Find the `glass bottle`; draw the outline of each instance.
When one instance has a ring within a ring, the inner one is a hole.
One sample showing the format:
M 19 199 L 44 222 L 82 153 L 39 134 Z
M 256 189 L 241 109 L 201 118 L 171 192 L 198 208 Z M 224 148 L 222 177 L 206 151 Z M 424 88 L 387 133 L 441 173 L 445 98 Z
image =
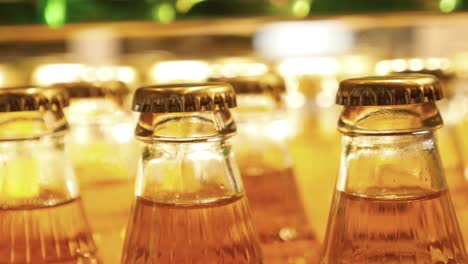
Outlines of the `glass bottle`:
M 259 235 L 265 263 L 310 263 L 318 257 L 318 240 L 309 222 L 302 202 L 289 151 L 287 139 L 289 132 L 287 114 L 283 100 L 285 90 L 284 83 L 278 76 L 271 73 L 255 76 L 221 77 L 215 80 L 229 82 L 236 92 L 238 107 L 233 111 L 236 122 L 239 126 L 238 133 L 234 138 L 234 149 L 250 206 L 251 206 L 254 223 Z
M 461 143 L 456 133 L 456 126 L 458 123 L 460 110 L 454 106 L 454 82 L 455 76 L 447 58 L 415 58 L 403 59 L 399 59 L 389 60 L 382 61 L 378 63 L 378 70 L 382 73 L 417 73 L 430 74 L 435 76 L 440 80 L 445 98 L 436 102 L 438 108 L 444 121 L 444 125 L 441 129 L 437 130 L 437 138 L 440 155 L 448 186 L 450 189 L 453 202 L 465 241 L 468 242 L 468 183 L 464 177 L 464 167 L 462 153 Z
M 338 170 L 337 161 L 340 154 L 340 139 L 339 134 L 336 130 L 336 122 L 331 122 L 339 116 L 340 108 L 334 104 L 334 97 L 336 93 L 341 65 L 338 58 L 326 57 L 300 57 L 283 60 L 278 66 L 278 71 L 285 80 L 288 92 L 286 99 L 289 115 L 297 132 L 289 143 L 292 156 L 295 162 L 296 175 L 303 198 L 304 205 L 310 221 L 320 241 L 324 239 L 329 211 L 333 194 L 333 185 L 336 179 L 327 175 L 336 175 Z
M 459 147 L 463 160 L 463 167 L 461 173 L 464 177 L 465 182 L 465 186 L 468 185 L 465 181 L 468 181 L 468 109 L 468 90 L 466 84 L 466 80 L 458 80 L 454 92 L 452 100 L 450 100 L 449 105 L 450 112 L 454 118 L 453 127 L 457 141 L 457 146 Z M 467 193 L 468 186 L 464 189 L 460 189 L 459 196 L 464 198 L 457 209 L 457 215 L 460 220 L 462 231 L 465 239 L 465 243 L 468 243 L 468 191 Z
M 64 137 L 68 130 L 68 124 L 61 109 L 66 103 L 66 98 L 56 89 L 22 88 L 0 88 L 0 235 L 0 262 L 8 264 L 55 263 L 97 263 L 96 250 L 91 231 L 85 216 L 76 180 L 71 166 L 64 151 Z
M 325 241 L 320 263 L 332 264 L 345 263 L 464 263 L 468 260 L 442 167 L 435 138 L 434 131 L 442 125 L 442 119 L 435 102 L 443 97 L 439 81 L 431 75 L 414 74 L 396 75 L 350 79 L 341 82 L 337 96 L 337 104 L 345 105 L 337 125 L 343 136 L 342 158 Z
M 67 150 L 79 181 L 85 209 L 89 216 L 100 251 L 100 255 L 105 263 L 118 263 L 121 257 L 118 253 L 122 247 L 124 230 L 127 220 L 133 194 L 134 181 L 139 149 L 137 143 L 132 136 L 135 122 L 130 112 L 122 110 L 113 98 L 122 92 L 112 90 L 107 86 L 99 86 L 82 82 L 58 84 L 54 86 L 68 92 L 70 99 L 70 105 L 65 109 L 65 113 L 72 129 L 67 138 Z
M 465 135 L 468 135 L 468 62 L 467 64 L 468 52 L 462 52 L 455 55 L 453 59 L 454 69 L 456 73 L 456 79 L 454 82 L 454 95 L 452 101 L 451 99 L 450 107 L 453 113 L 456 113 L 456 120 L 455 129 L 462 154 L 464 161 L 464 175 L 465 179 L 468 179 L 468 137 Z
M 142 263 L 262 263 L 261 253 L 238 171 L 228 139 L 235 133 L 236 127 L 229 109 L 236 105 L 234 92 L 228 84 L 176 84 L 145 87 L 137 89 L 134 96 L 133 110 L 141 113 L 136 129 L 136 137 L 144 143 L 136 183 L 136 192 L 126 234 L 122 260 L 124 264 Z
M 465 80 L 459 84 L 455 92 L 454 98 L 451 102 L 450 106 L 453 112 L 457 112 L 457 121 L 455 125 L 455 128 L 460 145 L 464 160 L 464 175 L 465 179 L 468 179 L 468 136 L 467 138 L 468 130 L 468 90 L 466 80 Z

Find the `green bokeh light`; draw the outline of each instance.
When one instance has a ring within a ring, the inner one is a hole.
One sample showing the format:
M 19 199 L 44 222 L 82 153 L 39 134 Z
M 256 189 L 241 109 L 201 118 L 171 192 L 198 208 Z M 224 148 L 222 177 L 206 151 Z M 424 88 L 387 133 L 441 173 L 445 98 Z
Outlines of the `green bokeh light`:
M 189 12 L 192 7 L 201 2 L 205 0 L 177 0 L 176 4 L 176 8 L 179 12 L 184 13 Z
M 66 1 L 68 0 L 49 0 L 46 4 L 44 10 L 44 19 L 47 25 L 54 28 L 62 26 L 65 23 L 66 19 Z
M 310 0 L 295 0 L 291 8 L 292 13 L 295 17 L 299 17 L 301 18 L 305 17 L 309 14 L 310 10 L 310 5 L 312 4 L 308 1 Z
M 456 8 L 458 4 L 458 0 L 440 0 L 439 3 L 439 8 L 442 12 L 447 13 L 453 12 Z
M 168 23 L 172 22 L 175 18 L 176 14 L 174 7 L 171 4 L 167 3 L 161 3 L 163 4 L 156 5 L 153 9 L 153 19 L 158 21 L 162 23 Z

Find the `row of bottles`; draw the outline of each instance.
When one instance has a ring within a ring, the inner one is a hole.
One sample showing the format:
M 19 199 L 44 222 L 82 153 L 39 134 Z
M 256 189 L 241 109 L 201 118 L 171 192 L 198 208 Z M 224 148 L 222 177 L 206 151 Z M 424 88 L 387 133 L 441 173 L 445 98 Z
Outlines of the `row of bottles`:
M 228 229 L 231 225 L 250 220 L 250 214 L 236 167 L 232 160 L 230 146 L 223 137 L 230 138 L 235 130 L 234 118 L 241 123 L 241 134 L 233 138 L 235 149 L 254 212 L 254 223 L 258 228 L 265 261 L 272 262 L 315 260 L 318 254 L 318 242 L 309 224 L 300 200 L 286 143 L 287 133 L 276 133 L 278 128 L 285 130 L 287 125 L 282 98 L 285 88 L 281 79 L 273 74 L 265 74 L 260 78 L 230 78 L 217 76 L 218 80 L 230 82 L 239 96 L 240 107 L 232 114 L 226 109 L 226 113 L 218 113 L 218 108 L 209 110 L 213 101 L 219 107 L 217 100 L 225 98 L 228 107 L 235 106 L 234 93 L 229 87 L 201 85 L 200 92 L 188 84 L 186 90 L 194 90 L 192 96 L 180 86 L 142 89 L 135 94 L 133 108 L 142 112 L 137 123 L 137 138 L 146 143 L 138 146 L 128 134 L 134 121 L 117 106 L 113 97 L 115 89 L 82 82 L 55 84 L 54 89 L 65 93 L 69 102 L 63 110 L 69 121 L 71 128 L 66 138 L 67 151 L 80 184 L 80 198 L 93 230 L 92 236 L 99 250 L 99 257 L 106 263 L 115 263 L 119 261 L 126 224 L 131 201 L 134 178 L 131 171 L 138 171 L 136 190 L 139 195 L 133 207 L 140 213 L 130 216 L 136 222 L 128 227 L 145 228 L 135 233 L 127 232 L 130 240 L 126 246 L 132 252 L 142 253 L 143 248 L 132 250 L 142 243 L 156 243 L 153 237 L 141 237 L 143 233 L 153 234 L 152 228 L 158 228 L 158 219 L 146 219 L 159 210 L 164 217 L 175 210 L 173 218 L 165 220 L 176 224 L 176 229 L 180 228 L 180 221 L 187 221 L 186 212 L 178 209 L 191 208 L 190 222 L 198 217 L 200 222 L 205 220 L 207 214 L 219 215 L 231 214 L 232 219 L 217 220 L 211 224 L 213 236 L 212 246 L 216 245 L 225 234 L 216 235 L 219 229 Z M 231 234 L 235 237 L 245 235 L 247 245 L 252 258 L 259 258 L 257 234 L 247 221 L 247 229 Z M 182 133 L 183 138 L 160 145 L 146 142 L 155 140 L 156 133 Z M 142 152 L 141 165 L 148 159 L 148 167 L 132 168 L 132 158 L 138 157 L 137 150 Z M 193 107 L 172 105 L 189 99 L 193 101 Z M 188 231 L 193 230 L 194 240 L 199 230 L 190 228 L 180 234 L 182 243 Z M 206 135 L 206 142 L 200 142 L 202 133 L 216 133 Z M 198 108 L 206 112 L 197 117 L 194 113 Z M 148 98 L 160 98 L 156 103 L 148 102 Z M 191 132 L 196 138 L 197 144 L 192 145 Z M 147 230 L 147 220 L 156 225 Z M 131 254 L 122 258 L 142 258 Z M 212 137 L 217 138 L 221 141 L 214 145 Z M 167 236 L 175 236 L 172 231 L 168 230 Z M 209 182 L 200 185 L 200 178 Z M 149 177 L 144 176 L 147 168 L 150 173 Z M 6 94 L 10 88 L 1 88 Z M 206 263 L 200 254 L 200 263 Z M 170 117 L 174 119 L 174 124 L 169 123 Z M 219 131 L 227 134 L 216 136 Z M 250 139 L 253 130 L 256 137 Z M 196 245 L 204 243 L 193 241 Z M 130 259 L 123 263 L 132 263 Z
M 235 90 L 238 106 L 233 112 L 238 128 L 238 133 L 233 139 L 233 145 L 243 182 L 252 212 L 254 224 L 259 235 L 265 263 L 299 263 L 303 262 L 312 263 L 318 256 L 318 239 L 307 218 L 300 194 L 291 156 L 287 145 L 288 131 L 288 117 L 282 97 L 286 90 L 284 82 L 276 75 L 269 73 L 252 75 L 256 71 L 250 70 L 251 77 L 238 72 L 230 77 L 220 73 L 219 76 L 210 78 L 210 81 L 227 82 L 231 84 Z
M 23 165 L 32 161 L 9 162 L 4 179 L 5 209 L 12 211 L 22 208 L 31 209 L 30 201 L 44 207 L 41 212 L 75 200 L 83 223 L 79 232 L 89 243 L 85 246 L 74 237 L 75 231 L 66 232 L 76 247 L 63 249 L 72 255 L 77 252 L 81 261 L 119 263 L 124 237 L 126 241 L 122 263 L 220 263 L 313 263 L 318 261 L 319 240 L 309 222 L 300 197 L 301 188 L 307 188 L 297 184 L 286 143 L 288 123 L 282 99 L 284 84 L 276 75 L 264 72 L 254 76 L 213 76 L 211 80 L 231 83 L 237 95 L 238 108 L 230 110 L 235 104 L 234 93 L 229 86 L 214 84 L 178 84 L 141 88 L 136 91 L 132 107 L 138 114 L 135 134 L 141 145 L 133 141 L 134 118 L 120 109 L 106 89 L 85 83 L 60 84 L 48 89 L 28 89 L 38 94 L 33 96 L 36 108 L 18 108 L 18 96 L 5 101 L 5 113 L 26 114 L 25 118 L 12 117 L 15 122 L 5 122 L 5 134 L 20 131 L 21 142 L 47 138 L 48 132 L 36 138 L 25 136 L 37 120 L 28 116 L 31 110 L 50 123 L 50 111 L 61 118 L 60 125 L 67 127 L 62 107 L 72 128 L 63 141 L 78 177 L 79 188 L 62 151 L 56 152 L 67 172 L 65 198 L 56 200 L 56 194 L 35 197 L 35 182 L 44 181 L 44 172 L 29 173 L 38 167 Z M 341 167 L 322 257 L 322 263 L 380 263 L 385 260 L 415 261 L 409 263 L 423 263 L 437 260 L 443 263 L 463 263 L 464 250 L 443 175 L 447 176 L 449 188 L 461 223 L 457 194 L 463 195 L 463 175 L 455 177 L 448 172 L 447 166 L 453 159 L 443 153 L 452 153 L 446 142 L 454 139 L 449 129 L 441 130 L 436 139 L 432 136 L 441 120 L 433 101 L 441 99 L 439 83 L 427 76 L 387 77 L 342 81 L 338 95 L 338 102 L 345 105 L 339 123 L 340 131 L 345 133 Z M 426 243 L 417 233 L 426 234 L 436 219 L 445 222 L 448 229 L 430 235 L 430 258 L 424 250 L 390 251 L 391 245 L 418 240 L 423 249 Z M 27 256 L 22 261 L 19 253 L 9 251 L 10 263 L 37 263 L 27 246 L 21 246 Z M 353 253 L 360 245 L 357 238 L 361 239 L 366 250 L 369 243 L 381 244 L 374 255 Z M 419 221 L 422 231 L 393 227 L 394 219 L 403 222 Z M 21 223 L 26 245 L 32 245 L 29 237 L 32 220 Z M 38 166 L 48 173 L 66 175 L 52 166 Z M 10 174 L 33 175 L 11 184 Z M 380 222 L 389 220 L 388 234 L 382 231 Z M 422 206 L 427 214 L 418 217 L 407 213 L 415 213 Z M 47 149 L 32 162 L 42 164 Z M 438 163 L 437 144 L 441 146 L 442 165 Z M 137 156 L 141 155 L 140 168 L 133 168 Z M 374 234 L 368 222 L 379 223 Z M 332 253 L 338 246 L 342 247 L 343 255 Z M 388 91 L 372 94 L 379 87 L 385 87 Z M 237 168 L 231 153 L 235 153 L 240 172 Z M 42 258 L 51 255 L 42 249 Z M 134 188 L 136 196 L 130 210 Z M 240 134 L 234 136 L 236 123 Z M 55 248 L 58 253 L 62 247 L 56 243 Z M 442 114 L 445 119 L 444 106 L 440 104 Z M 418 155 L 411 157 L 411 151 L 418 151 Z M 84 214 L 88 215 L 90 222 L 88 226 Z M 12 92 L 5 88 L 5 93 L 11 96 Z M 226 244 L 224 240 L 230 237 L 232 241 Z M 131 171 L 138 172 L 135 180 Z M 440 207 L 442 211 L 429 212 Z M 346 233 L 345 227 L 354 232 Z M 6 136 L 5 143 L 12 139 Z M 13 232 L 11 237 L 22 232 Z
M 136 196 L 130 218 L 122 263 L 158 262 L 169 263 L 217 263 L 223 259 L 229 263 L 261 263 L 261 255 L 256 233 L 251 222 L 250 213 L 228 139 L 237 130 L 230 109 L 236 105 L 235 95 L 231 87 L 220 84 L 201 84 L 196 87 L 192 84 L 142 88 L 136 91 L 133 108 L 141 114 L 137 123 L 136 136 L 143 144 L 139 173 L 136 180 Z M 124 228 L 114 220 L 118 213 L 124 213 L 126 203 L 108 199 L 105 192 L 89 190 L 105 183 L 106 178 L 91 173 L 93 167 L 88 165 L 86 175 L 81 169 L 76 169 L 82 184 L 82 195 L 85 199 L 85 211 L 82 206 L 76 182 L 66 161 L 60 168 L 68 171 L 70 178 L 63 176 L 64 171 L 56 170 L 44 178 L 55 176 L 69 185 L 61 187 L 74 188 L 73 201 L 63 201 L 77 204 L 71 213 L 69 209 L 50 224 L 49 231 L 63 233 L 63 237 L 50 237 L 57 240 L 51 246 L 57 248 L 73 243 L 77 235 L 83 236 L 93 249 L 87 252 L 79 244 L 74 248 L 63 248 L 69 256 L 58 253 L 55 257 L 36 249 L 29 249 L 33 242 L 44 243 L 41 227 L 37 227 L 36 233 L 29 233 L 28 229 L 36 227 L 27 221 L 18 228 L 24 232 L 20 237 L 24 240 L 17 252 L 13 250 L 4 252 L 11 263 L 67 262 L 76 259 L 85 260 L 81 253 L 87 256 L 86 261 L 95 261 L 95 248 L 84 212 L 90 213 L 92 225 L 101 219 L 106 220 L 107 228 Z M 283 237 L 284 241 L 295 241 L 299 229 L 303 241 L 313 240 L 297 195 L 294 179 L 290 168 L 279 165 L 273 171 L 261 171 L 259 175 L 245 177 L 253 177 L 274 174 L 270 180 L 274 185 L 267 189 L 271 197 L 261 197 L 262 192 L 255 190 L 257 183 L 249 187 L 253 197 L 257 196 L 258 211 L 273 198 L 282 203 L 266 210 L 266 215 L 260 214 L 254 218 L 264 229 L 262 233 L 266 245 L 276 244 L 276 237 Z M 36 196 L 29 197 L 27 179 L 19 178 L 16 187 L 27 190 L 16 194 L 21 198 L 18 206 L 23 209 L 25 199 L 31 199 L 41 206 L 46 218 L 54 214 L 62 205 L 48 193 L 43 200 Z M 38 89 L 2 88 L 6 111 L 14 111 L 13 107 L 23 100 L 31 100 L 27 97 L 34 90 L 38 99 L 42 96 Z M 94 87 L 83 84 L 67 84 L 53 90 L 67 92 L 72 102 L 78 95 L 91 97 Z M 16 110 L 27 114 L 31 111 L 45 119 L 48 114 L 42 105 L 33 109 L 26 107 Z M 283 212 L 289 205 L 299 206 L 293 209 L 296 225 L 290 225 Z M 277 194 L 284 183 L 291 186 L 286 205 Z M 80 230 L 76 231 L 72 226 L 61 226 L 57 221 L 80 221 Z M 278 254 L 269 257 L 277 261 L 290 256 L 275 248 L 269 252 Z M 61 125 L 67 126 L 62 109 L 63 105 L 56 104 L 54 110 L 62 118 Z M 130 196 L 115 193 L 111 187 L 112 196 L 132 201 Z M 6 243 L 18 241 L 18 232 L 12 232 Z M 94 114 L 86 113 L 85 117 L 92 117 L 96 121 L 99 116 L 93 107 L 88 107 Z M 4 209 L 8 211 L 19 210 L 14 206 L 9 207 L 10 200 L 6 199 Z M 19 137 L 14 140 L 42 140 L 42 133 L 39 138 Z M 10 171 L 11 163 L 25 163 L 20 159 L 8 163 L 4 171 Z M 7 183 L 16 176 L 10 173 L 2 176 Z M 105 234 L 98 234 L 106 243 L 113 240 Z M 70 158 L 80 167 L 79 159 L 71 152 Z M 72 150 L 78 142 L 74 135 L 70 140 Z M 280 222 L 264 226 L 268 219 L 276 219 Z M 34 171 L 30 176 L 33 180 L 43 173 Z M 65 159 L 63 144 L 62 149 L 56 154 Z M 4 228 L 11 228 L 17 219 L 13 219 Z M 88 140 L 84 148 L 94 146 L 92 140 Z M 296 249 L 295 253 L 299 259 L 304 251 Z M 19 94 L 13 98 L 8 98 L 15 90 Z M 24 116 L 25 121 L 36 122 L 30 117 Z M 52 98 L 43 102 L 46 106 L 52 102 Z M 14 174 L 26 174 L 19 168 Z M 74 131 L 78 135 L 87 135 L 82 131 Z M 282 162 L 283 157 L 277 156 L 275 161 Z M 115 204 L 120 210 L 109 210 Z M 154 245 L 162 251 L 156 252 L 152 249 Z M 283 155 L 284 147 L 280 147 L 281 152 L 276 155 Z M 247 92 L 259 93 L 255 88 Z M 20 128 L 24 131 L 24 124 L 18 123 Z M 113 156 L 111 152 L 104 153 L 100 154 Z M 15 217 L 22 218 L 23 211 Z M 62 219 L 66 215 L 74 219 Z M 42 155 L 50 150 L 44 148 Z M 186 247 L 187 238 L 191 247 Z M 160 243 L 169 240 L 175 243 Z M 264 97 L 270 97 L 268 90 Z M 66 110 L 72 110 L 73 103 Z M 34 210 L 26 206 L 24 210 Z M 8 193 L 11 189 L 2 189 Z M 41 160 L 36 160 L 44 167 Z M 105 138 L 95 141 L 102 142 Z

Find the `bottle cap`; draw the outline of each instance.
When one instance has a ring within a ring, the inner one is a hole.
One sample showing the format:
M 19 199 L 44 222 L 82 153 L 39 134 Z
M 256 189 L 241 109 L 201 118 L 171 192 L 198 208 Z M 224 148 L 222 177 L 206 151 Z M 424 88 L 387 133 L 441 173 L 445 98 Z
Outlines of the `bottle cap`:
M 30 111 L 49 110 L 55 108 L 62 108 L 68 105 L 69 100 L 67 94 L 58 89 L 52 88 L 48 88 L 28 87 L 22 87 L 0 88 L 0 112 L 11 112 Z
M 211 111 L 232 108 L 236 106 L 236 99 L 234 91 L 231 85 L 223 83 L 188 83 L 184 84 L 174 84 L 158 85 L 143 87 L 136 90 L 134 95 L 132 107 L 133 111 L 140 112 L 165 113 L 188 112 Z
M 394 74 L 385 76 L 374 76 L 348 79 L 341 82 L 339 88 L 336 99 L 336 103 L 340 105 L 351 106 L 373 106 L 396 105 L 419 104 L 419 103 L 432 102 L 442 99 L 443 95 L 439 80 L 434 75 L 420 74 Z

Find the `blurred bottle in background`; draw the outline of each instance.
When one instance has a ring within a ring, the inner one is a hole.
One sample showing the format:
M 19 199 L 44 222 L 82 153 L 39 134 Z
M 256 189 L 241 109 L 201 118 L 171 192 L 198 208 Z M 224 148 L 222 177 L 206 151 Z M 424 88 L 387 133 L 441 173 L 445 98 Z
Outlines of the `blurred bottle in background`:
M 68 102 L 62 91 L 54 89 L 25 88 L 0 88 L 0 148 L 2 154 L 0 160 L 0 220 L 0 258 L 2 263 L 98 263 L 97 251 L 84 210 L 80 193 L 72 167 L 65 153 L 65 136 L 69 127 L 62 109 Z
M 288 118 L 283 98 L 286 90 L 282 79 L 277 75 L 271 72 L 266 64 L 252 58 L 226 58 L 213 61 L 210 81 L 225 82 L 230 83 L 236 92 L 238 108 L 234 110 L 234 115 L 238 128 L 238 134 L 234 138 L 233 146 L 239 166 L 252 212 L 254 222 L 259 235 L 265 263 L 313 263 L 317 259 L 319 245 L 318 240 L 309 222 L 303 206 L 288 147 L 289 127 Z
M 402 74 L 384 76 L 349 79 L 341 82 L 337 97 L 337 103 L 345 106 L 339 120 L 339 130 L 344 134 L 343 139 L 342 158 L 324 246 L 320 263 L 327 264 L 350 263 L 464 263 L 468 260 L 441 163 L 434 131 L 442 125 L 442 119 L 434 101 L 442 99 L 442 89 L 437 79 L 430 75 Z
M 168 60 L 155 63 L 150 69 L 147 75 L 147 83 L 153 84 L 176 83 L 201 82 L 207 79 L 209 72 L 209 65 L 206 61 L 198 60 Z
M 454 93 L 454 99 L 452 100 L 451 107 L 454 113 L 458 114 L 458 121 L 455 127 L 457 134 L 458 139 L 461 145 L 462 154 L 463 154 L 465 168 L 464 171 L 465 179 L 468 179 L 468 111 L 468 53 L 458 53 L 454 58 L 454 68 L 456 72 L 457 76 L 457 80 L 455 84 Z
M 140 166 L 137 177 L 134 202 L 129 220 L 121 263 L 129 264 L 172 263 L 234 263 L 257 264 L 263 263 L 257 235 L 251 220 L 251 215 L 229 139 L 236 133 L 236 126 L 230 110 L 236 105 L 234 92 L 228 84 L 170 84 L 140 88 L 134 93 L 133 110 L 141 113 L 135 132 L 137 138 L 143 142 Z
M 334 104 L 334 98 L 338 85 L 339 62 L 337 58 L 327 57 L 303 57 L 305 58 L 287 59 L 278 64 L 278 71 L 285 79 L 287 90 L 286 103 L 291 123 L 290 127 L 297 132 L 290 142 L 290 148 L 295 168 L 299 188 L 309 220 L 321 242 L 324 238 L 328 215 L 333 192 L 333 186 L 338 172 L 339 146 L 339 135 L 336 129 L 336 121 L 339 115 L 340 108 Z
M 115 98 L 119 97 L 124 98 L 127 92 L 126 86 L 113 84 L 97 86 L 89 83 L 77 82 L 53 85 L 68 94 L 70 98 L 70 106 L 64 110 L 71 126 L 71 130 L 67 138 L 67 149 L 80 184 L 85 208 L 90 217 L 90 221 L 95 232 L 96 241 L 101 250 L 103 260 L 107 263 L 117 263 L 120 257 L 118 253 L 122 246 L 124 229 L 131 203 L 134 177 L 138 160 L 139 146 L 133 138 L 134 121 L 130 113 L 121 108 Z
M 458 141 L 461 145 L 460 146 L 463 156 L 464 160 L 464 172 L 465 180 L 468 180 L 468 127 L 468 82 L 464 81 L 463 83 L 458 83 L 454 98 L 451 103 L 451 107 L 455 112 L 456 110 L 459 117 L 457 124 L 455 126 L 455 130 L 457 134 Z
M 134 67 L 123 65 L 105 65 L 97 66 L 75 63 L 56 63 L 58 60 L 68 60 L 62 56 L 56 58 L 47 56 L 38 60 L 43 62 L 32 69 L 31 80 L 33 84 L 45 86 L 61 83 L 83 82 L 90 83 L 97 85 L 106 85 L 123 109 L 130 110 L 130 105 L 131 101 L 130 94 L 141 81 L 138 73 Z M 122 85 L 125 85 L 126 89 L 121 89 Z M 125 92 L 125 94 L 117 94 L 120 92 Z M 55 63 L 45 63 L 52 61 Z

